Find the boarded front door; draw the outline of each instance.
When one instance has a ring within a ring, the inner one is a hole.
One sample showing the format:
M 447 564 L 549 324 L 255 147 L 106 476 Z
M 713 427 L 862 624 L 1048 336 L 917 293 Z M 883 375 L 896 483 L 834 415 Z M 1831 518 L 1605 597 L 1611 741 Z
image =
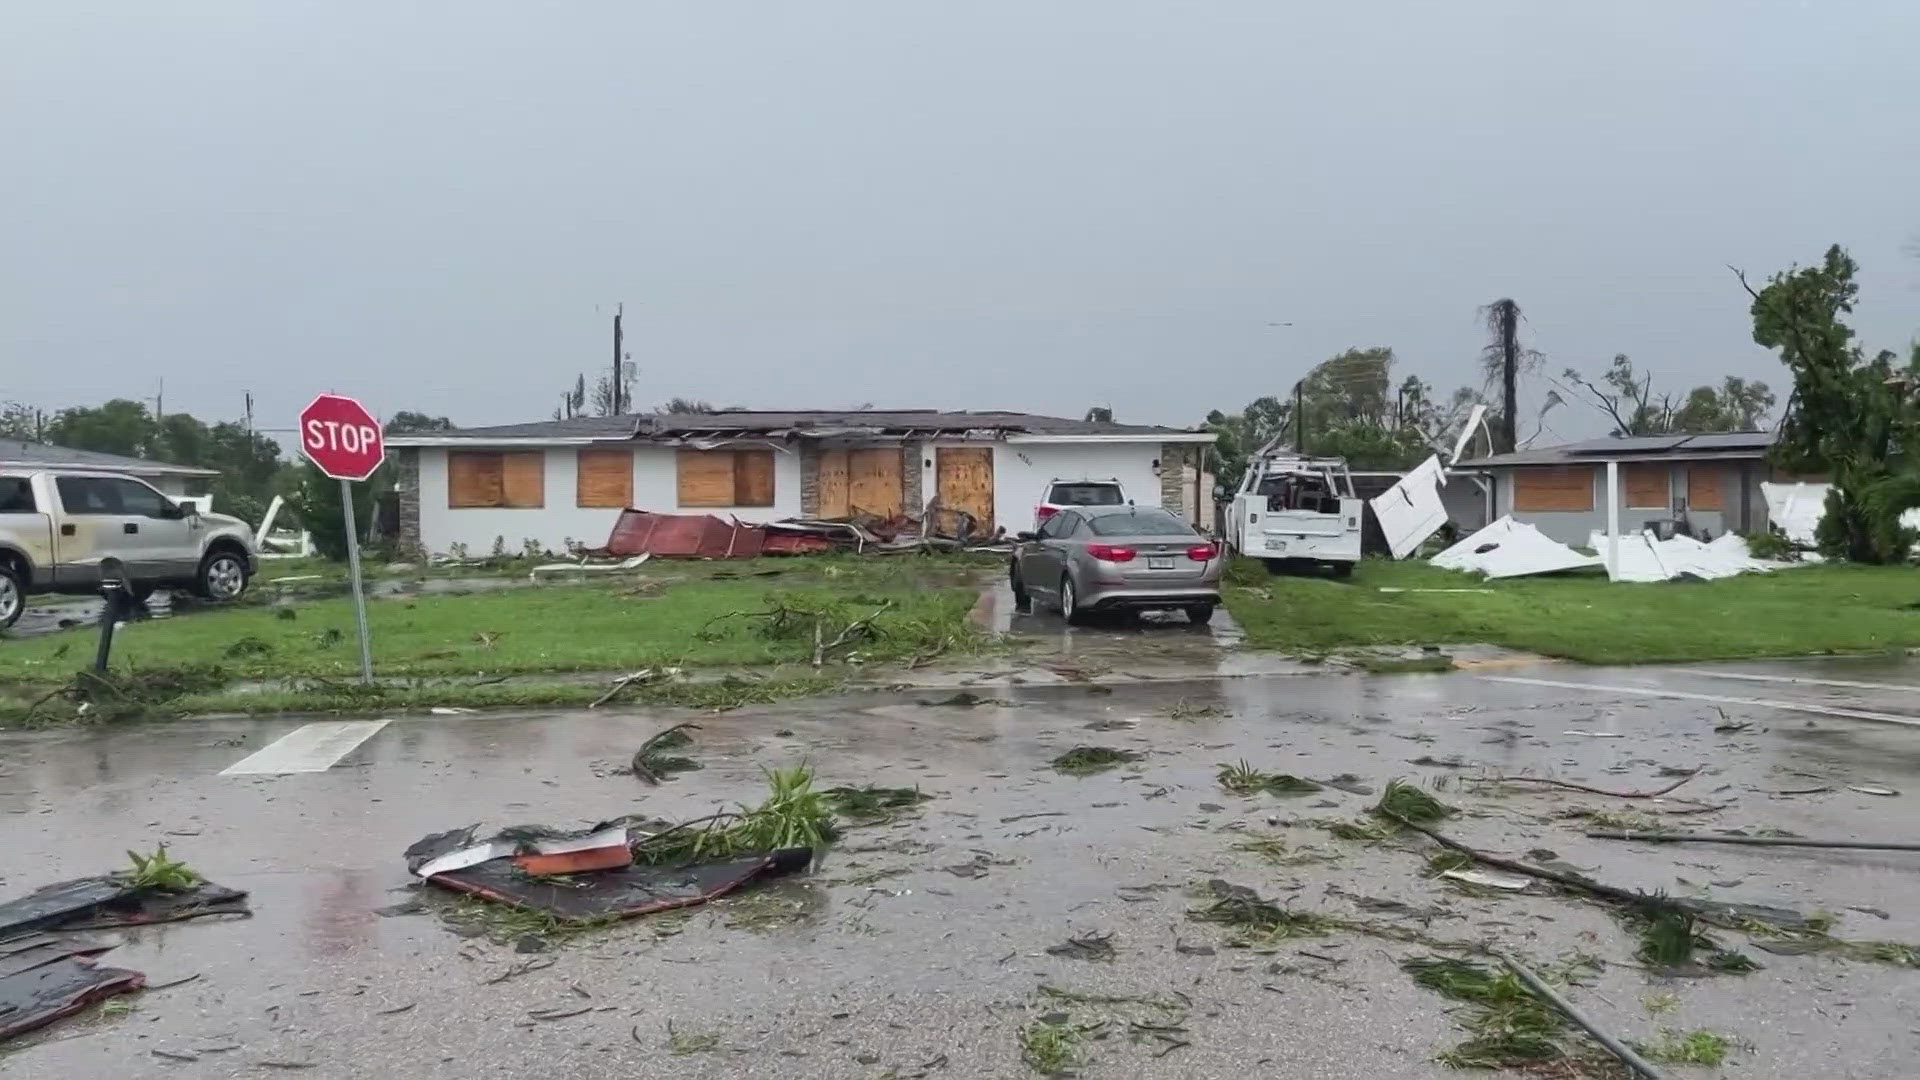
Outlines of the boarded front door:
M 937 490 L 940 501 L 946 507 L 966 511 L 976 518 L 975 535 L 990 535 L 994 527 L 994 486 L 991 448 L 971 448 L 939 447 L 937 451 Z
M 897 447 L 870 449 L 855 449 L 848 452 L 847 459 L 848 510 L 853 513 L 870 514 L 885 518 L 899 515 L 904 507 L 904 491 L 902 481 L 902 450 Z
M 844 449 L 821 450 L 818 456 L 817 490 L 818 494 L 817 516 L 832 519 L 843 518 L 849 516 L 849 497 L 848 452 Z

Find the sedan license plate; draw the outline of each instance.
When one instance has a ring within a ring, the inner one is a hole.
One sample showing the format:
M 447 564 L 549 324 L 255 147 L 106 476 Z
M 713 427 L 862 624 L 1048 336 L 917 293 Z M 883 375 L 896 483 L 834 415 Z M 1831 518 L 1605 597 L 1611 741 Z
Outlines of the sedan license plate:
M 1157 570 L 1170 570 L 1174 568 L 1175 560 L 1171 557 L 1150 557 L 1147 561 L 1148 569 Z

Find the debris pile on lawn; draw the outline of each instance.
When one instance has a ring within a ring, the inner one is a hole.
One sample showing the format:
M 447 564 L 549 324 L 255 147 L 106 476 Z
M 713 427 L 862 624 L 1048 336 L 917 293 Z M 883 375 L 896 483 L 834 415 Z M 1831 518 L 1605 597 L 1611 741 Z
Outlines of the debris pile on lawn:
M 147 856 L 129 853 L 134 863 L 130 871 L 55 883 L 0 905 L 0 1040 L 42 1027 L 104 999 L 144 987 L 147 978 L 140 972 L 99 966 L 95 958 L 114 943 L 78 936 L 67 931 L 150 924 L 221 914 L 249 915 L 245 893 L 207 882 L 183 864 L 168 857 L 164 846 Z
M 1767 562 L 1752 557 L 1745 539 L 1734 533 L 1725 533 L 1708 544 L 1682 534 L 1662 541 L 1649 531 L 1617 537 L 1618 560 L 1608 576 L 1615 582 L 1656 582 L 1687 578 L 1710 580 L 1752 572 L 1764 572 L 1792 564 Z M 1604 532 L 1595 530 L 1589 535 L 1589 546 L 1606 558 L 1608 541 Z
M 1480 573 L 1489 578 L 1502 578 L 1549 573 L 1600 565 L 1599 557 L 1585 555 L 1540 533 L 1533 525 L 1516 521 L 1510 516 L 1504 516 L 1434 556 L 1429 562 L 1440 568 Z
M 621 513 L 604 548 L 589 554 L 621 559 L 643 556 L 710 559 L 742 559 L 768 555 L 808 554 L 835 551 L 881 554 L 930 550 L 943 551 L 997 549 L 1001 537 L 983 535 L 975 516 L 933 502 L 919 521 L 901 514 L 886 519 L 871 514 L 841 519 L 792 518 L 758 525 L 711 515 L 667 514 L 628 508 Z
M 512 827 L 476 843 L 474 826 L 428 835 L 404 852 L 409 871 L 431 884 L 546 915 L 562 923 L 588 923 L 632 917 L 698 904 L 725 894 L 763 876 L 776 876 L 804 869 L 838 833 L 828 794 L 813 790 L 811 769 L 801 766 L 767 772 L 769 798 L 759 806 L 673 824 L 624 817 L 572 832 L 537 826 Z

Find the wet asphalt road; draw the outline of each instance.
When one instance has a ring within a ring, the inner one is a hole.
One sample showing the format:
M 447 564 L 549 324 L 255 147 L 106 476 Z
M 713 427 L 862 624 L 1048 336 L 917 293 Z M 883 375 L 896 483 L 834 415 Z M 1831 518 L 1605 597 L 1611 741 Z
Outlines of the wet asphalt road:
M 1707 1027 L 1741 1039 L 1727 1076 L 1911 1078 L 1920 1041 L 1920 970 L 1747 950 L 1767 968 L 1748 977 L 1668 978 L 1633 967 L 1634 939 L 1603 909 L 1556 896 L 1465 896 L 1419 874 L 1425 850 L 1335 841 L 1306 819 L 1353 816 L 1373 801 L 1362 794 L 1237 799 L 1214 784 L 1216 762 L 1235 760 L 1312 777 L 1448 779 L 1441 793 L 1469 811 L 1446 828 L 1480 847 L 1516 854 L 1542 847 L 1614 884 L 1833 912 L 1839 936 L 1920 942 L 1920 854 L 1623 844 L 1585 839 L 1569 808 L 1684 813 L 1693 804 L 1632 802 L 1556 790 L 1468 793 L 1460 776 L 1527 772 L 1622 789 L 1664 786 L 1660 767 L 1708 767 L 1677 793 L 1725 808 L 1675 819 L 1688 828 L 1785 828 L 1808 836 L 1912 839 L 1920 769 L 1920 709 L 1920 663 L 1836 661 L 1619 670 L 1491 663 L 1453 674 L 1370 677 L 1326 673 L 1094 683 L 1033 671 L 958 678 L 999 703 L 970 708 L 924 704 L 946 691 L 880 692 L 702 717 L 701 770 L 651 789 L 609 771 L 675 713 L 549 714 L 395 719 L 321 772 L 222 776 L 222 771 L 302 726 L 301 720 L 222 721 L 0 735 L 0 894 L 112 868 L 161 839 L 213 880 L 253 892 L 254 918 L 131 930 L 104 962 L 190 983 L 137 996 L 132 1013 L 67 1020 L 0 1056 L 6 1076 L 262 1076 L 303 1064 L 311 1076 L 1019 1077 L 1018 1028 L 1032 1017 L 1064 1009 L 1078 1022 L 1170 1019 L 1146 1006 L 1063 1004 L 1038 994 L 1042 983 L 1095 994 L 1185 996 L 1183 1047 L 1115 1034 L 1089 1043 L 1087 1076 L 1383 1078 L 1453 1076 L 1430 1058 L 1463 1037 L 1443 1000 L 1414 986 L 1395 964 L 1420 948 L 1355 933 L 1280 943 L 1273 955 L 1227 947 L 1220 928 L 1187 921 L 1188 887 L 1219 876 L 1316 912 L 1393 919 L 1382 899 L 1427 909 L 1427 933 L 1498 942 L 1544 965 L 1579 951 L 1610 961 L 1591 985 L 1569 991 L 1601 1021 L 1629 1038 Z M 850 833 L 815 872 L 694 911 L 595 931 L 536 955 L 454 933 L 433 913 L 382 918 L 375 911 L 411 897 L 400 851 L 424 834 L 470 823 L 574 825 L 632 812 L 687 818 L 760 797 L 759 767 L 809 760 L 826 783 L 914 784 L 938 796 L 915 815 Z M 1074 780 L 1044 763 L 1083 742 L 1144 751 L 1139 766 Z M 1291 845 L 1329 858 L 1278 867 L 1232 845 L 1273 822 Z M 1117 959 L 1096 964 L 1047 955 L 1046 947 L 1092 932 L 1116 934 Z M 667 1025 L 718 1039 L 713 1050 L 673 1056 Z M 1072 648 L 1100 657 L 1137 630 L 1075 636 Z M 516 963 L 552 958 L 553 966 L 493 982 Z M 1170 718 L 1175 706 L 1221 710 L 1196 721 Z M 1654 1015 L 1644 1001 L 1671 993 L 1673 1009 Z M 1847 784 L 1888 786 L 1897 796 L 1856 793 Z M 592 1010 L 547 1021 L 532 1012 Z

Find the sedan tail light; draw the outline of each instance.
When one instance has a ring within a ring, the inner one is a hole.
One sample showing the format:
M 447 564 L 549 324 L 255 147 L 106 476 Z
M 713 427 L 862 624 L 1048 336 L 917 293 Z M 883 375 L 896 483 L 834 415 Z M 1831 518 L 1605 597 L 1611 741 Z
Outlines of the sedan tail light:
M 1043 521 L 1057 513 L 1059 508 L 1053 506 L 1041 505 L 1036 508 L 1036 518 Z
M 1218 545 L 1211 543 L 1192 546 L 1187 551 L 1188 558 L 1195 561 L 1209 561 L 1218 556 Z
M 1089 544 L 1086 549 L 1089 555 L 1098 560 L 1110 562 L 1127 562 L 1133 560 L 1137 553 L 1133 547 L 1116 545 L 1100 544 Z

